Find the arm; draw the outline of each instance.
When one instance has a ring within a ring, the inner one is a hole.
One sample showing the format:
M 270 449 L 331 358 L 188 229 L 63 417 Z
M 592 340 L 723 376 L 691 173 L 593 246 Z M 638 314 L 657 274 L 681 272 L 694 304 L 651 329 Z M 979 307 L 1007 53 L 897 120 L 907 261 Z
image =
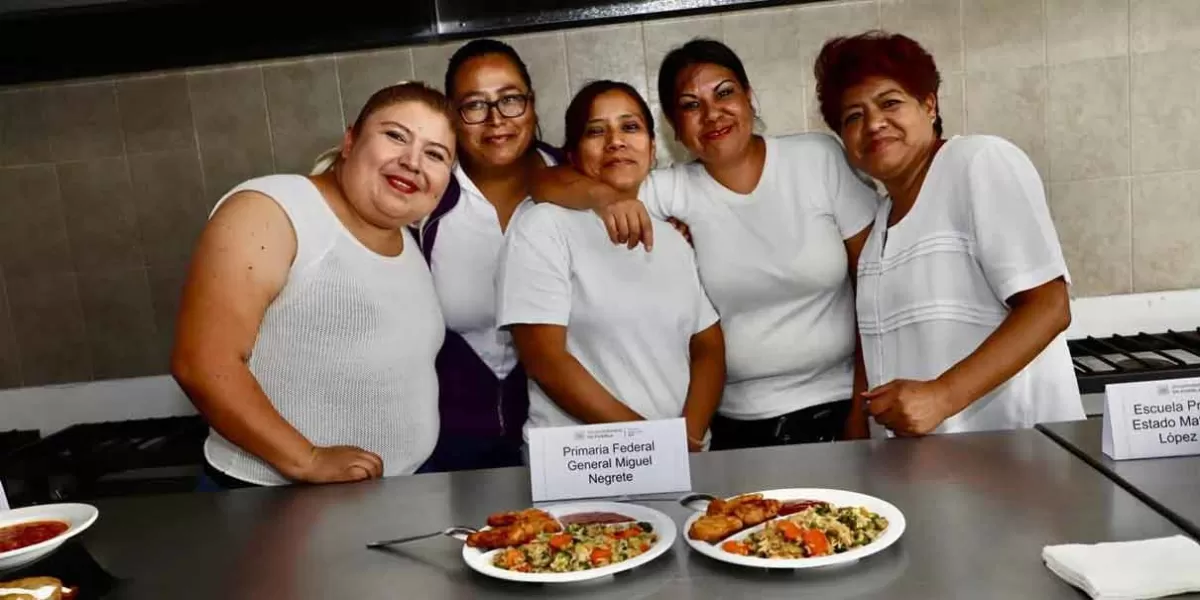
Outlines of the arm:
M 938 379 L 947 386 L 950 394 L 952 415 L 959 412 L 1016 374 L 1035 358 L 1061 333 L 1067 329 L 1071 321 L 1069 297 L 1065 280 L 1059 278 L 1018 294 L 1007 300 L 1012 309 L 1000 325 L 976 350 L 942 374 Z
M 845 427 L 844 435 L 846 439 L 865 439 L 870 436 L 867 418 L 866 403 L 863 395 L 867 388 L 867 381 L 861 340 L 856 323 L 854 337 L 855 341 L 853 378 L 850 410 Z M 869 226 L 845 242 L 847 252 L 849 276 L 853 292 L 857 295 L 857 266 L 862 250 L 871 231 Z
M 682 415 L 686 420 L 689 450 L 701 451 L 708 431 L 710 422 L 721 400 L 726 376 L 725 354 L 723 334 L 719 324 L 715 324 L 692 336 L 689 343 L 690 363 L 690 380 Z
M 607 184 L 584 175 L 568 164 L 564 164 L 535 170 L 532 175 L 531 190 L 534 202 L 547 202 L 575 210 L 592 210 L 604 221 L 613 244 L 624 244 L 632 250 L 640 241 L 649 252 L 653 246 L 653 229 L 648 212 L 644 204 L 634 197 L 626 197 Z
M 999 326 L 970 354 L 932 381 L 895 380 L 864 394 L 870 401 L 869 410 L 879 422 L 901 435 L 922 435 L 930 432 L 947 418 L 960 412 L 1023 369 L 1058 335 L 1068 327 L 1070 322 L 1069 300 L 1065 280 L 1059 278 L 1015 295 L 1008 300 L 1013 308 Z
M 599 210 L 620 200 L 634 198 L 625 198 L 614 188 L 603 182 L 586 176 L 569 164 L 563 164 L 535 170 L 532 175 L 531 190 L 534 202 L 546 202 L 577 210 Z
M 521 362 L 527 373 L 557 405 L 573 417 L 585 423 L 622 422 L 644 420 L 642 416 L 628 408 L 604 388 L 566 349 L 566 327 L 557 325 L 536 324 L 513 324 L 510 330 Z
M 228 440 L 272 465 L 278 472 L 292 479 L 312 478 L 317 449 L 275 410 L 247 365 L 264 312 L 283 286 L 296 252 L 296 240 L 287 217 L 273 200 L 257 192 L 241 192 L 228 199 L 216 212 L 200 236 L 182 296 L 175 343 L 171 361 L 172 374 L 210 425 Z M 363 457 L 357 464 L 362 476 L 381 473 L 382 463 Z

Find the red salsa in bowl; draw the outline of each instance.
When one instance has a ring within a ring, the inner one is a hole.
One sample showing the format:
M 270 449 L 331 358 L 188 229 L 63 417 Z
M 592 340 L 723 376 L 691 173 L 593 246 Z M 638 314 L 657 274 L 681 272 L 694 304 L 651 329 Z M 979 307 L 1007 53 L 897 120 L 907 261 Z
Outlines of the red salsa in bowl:
M 31 546 L 54 538 L 69 530 L 69 523 L 57 520 L 39 520 L 0 527 L 0 554 Z

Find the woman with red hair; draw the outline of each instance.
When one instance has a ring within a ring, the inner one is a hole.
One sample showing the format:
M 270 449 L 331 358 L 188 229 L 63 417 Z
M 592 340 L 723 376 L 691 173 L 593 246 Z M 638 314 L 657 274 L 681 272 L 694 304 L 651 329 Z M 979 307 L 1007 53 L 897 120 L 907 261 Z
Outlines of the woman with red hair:
M 825 123 L 840 135 L 852 164 L 884 184 L 887 192 L 858 262 L 856 306 L 868 391 L 856 399 L 852 415 L 864 421 L 868 415 L 896 436 L 1030 427 L 1039 422 L 1083 419 L 1084 415 L 1064 332 L 1070 321 L 1069 276 L 1039 176 L 1027 155 L 1006 139 L 989 135 L 943 136 L 937 98 L 940 76 L 932 57 L 915 41 L 902 35 L 870 32 L 856 36 L 834 38 L 825 44 L 815 64 L 818 100 Z

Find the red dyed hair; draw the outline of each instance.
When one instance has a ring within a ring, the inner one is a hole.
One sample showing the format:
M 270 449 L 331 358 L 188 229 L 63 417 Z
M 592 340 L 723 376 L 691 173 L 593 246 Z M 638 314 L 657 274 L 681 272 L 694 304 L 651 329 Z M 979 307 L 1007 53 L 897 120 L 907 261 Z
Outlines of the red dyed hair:
M 816 60 L 814 68 L 818 100 L 823 119 L 832 131 L 841 131 L 842 96 L 850 88 L 873 76 L 893 79 L 902 86 L 907 93 L 921 100 L 932 94 L 936 97 L 941 83 L 941 78 L 933 58 L 918 42 L 904 35 L 875 30 L 854 36 L 835 37 L 826 42 Z M 942 122 L 939 105 L 934 127 L 936 135 L 942 136 Z

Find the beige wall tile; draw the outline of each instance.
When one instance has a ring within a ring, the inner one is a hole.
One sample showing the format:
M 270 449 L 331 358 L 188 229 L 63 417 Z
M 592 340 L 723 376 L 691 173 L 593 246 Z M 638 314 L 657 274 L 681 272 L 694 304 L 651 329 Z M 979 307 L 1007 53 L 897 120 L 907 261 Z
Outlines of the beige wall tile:
M 34 386 L 92 380 L 93 373 L 75 272 L 47 273 L 43 272 L 19 277 L 6 277 L 6 286 L 13 327 L 19 350 L 24 386 Z
M 810 94 L 803 82 L 773 82 L 754 91 L 760 120 L 765 124 L 765 132 L 772 135 L 784 135 L 806 131 L 810 128 L 806 113 L 807 94 Z
M 424 46 L 419 46 L 411 48 L 413 64 L 414 77 L 444 92 L 444 80 L 449 60 L 456 50 L 467 43 L 467 40 L 455 42 Z
M 666 167 L 676 163 L 692 161 L 695 157 L 676 139 L 674 131 L 668 120 L 662 107 L 657 103 L 652 103 L 650 107 L 655 119 L 656 145 L 656 151 L 657 167 Z
M 566 57 L 566 42 L 561 32 L 502 38 L 505 42 L 510 44 L 526 64 L 533 86 L 543 141 L 559 147 L 563 141 L 565 112 L 571 98 Z
M 722 21 L 720 16 L 711 16 L 649 21 L 643 24 L 643 31 L 645 46 L 646 70 L 649 92 L 648 101 L 659 102 L 659 97 L 657 85 L 661 62 L 670 51 L 697 37 L 702 37 L 723 41 Z
M 1052 65 L 1099 58 L 1122 57 L 1127 55 L 1129 44 L 1129 0 L 1046 0 L 1047 61 Z
M 1144 173 L 1188 169 L 1200 169 L 1200 50 L 1134 55 L 1132 81 L 1132 149 L 1135 173 Z
M 339 56 L 336 60 L 338 81 L 340 88 L 344 124 L 348 127 L 353 123 L 368 98 L 378 90 L 404 80 L 413 80 L 414 76 L 412 53 L 410 49 L 404 48 L 372 52 L 364 52 Z M 425 82 L 432 85 L 437 82 Z
M 591 80 L 610 79 L 629 83 L 644 97 L 648 97 L 648 86 L 645 65 L 646 64 L 641 23 L 619 25 L 569 31 L 564 34 L 566 45 L 567 62 L 571 95 L 575 94 Z
M 268 122 L 265 92 L 261 68 L 249 67 L 188 73 L 188 81 L 206 186 L 206 194 L 214 200 L 245 179 L 274 173 L 274 159 Z
M 73 265 L 56 170 L 52 164 L 37 166 L 0 168 L 0 266 L 10 283 L 16 278 L 40 273 L 72 271 Z
M 813 69 L 814 63 L 823 45 L 831 38 L 844 35 L 855 35 L 879 27 L 879 6 L 875 0 L 859 2 L 840 2 L 800 5 L 793 9 L 789 17 L 795 20 L 798 34 L 799 54 L 799 68 L 806 80 L 813 81 Z
M 1049 68 L 1047 133 L 1046 140 L 1051 180 L 1060 181 L 1128 175 L 1130 162 L 1129 107 L 1129 68 L 1126 56 L 1073 63 Z
M 767 9 L 726 14 L 721 17 L 725 42 L 741 59 L 746 69 L 752 87 L 767 87 L 779 83 L 811 80 L 812 65 L 803 61 L 799 22 L 793 8 L 773 8 Z
M 1132 292 L 1130 197 L 1130 183 L 1127 178 L 1074 182 L 1056 183 L 1049 186 L 1049 205 L 1073 282 L 1072 295 L 1076 297 L 1097 296 Z
M 136 153 L 196 148 L 196 141 L 186 77 L 183 73 L 165 76 L 124 80 L 116 84 L 118 102 L 127 153 Z
M 1200 172 L 1193 171 L 1140 177 L 1135 178 L 1133 186 L 1133 261 L 1134 291 L 1139 292 L 1194 288 L 1200 285 L 1200 238 L 1196 234 L 1196 225 L 1200 220 Z
M 46 110 L 46 91 L 39 89 L 0 93 L 0 166 L 23 165 L 47 162 L 52 160 Z
M 964 0 L 963 31 L 965 43 L 966 70 L 971 71 L 1012 69 L 1045 64 L 1045 39 L 1042 0 Z
M 161 353 L 145 266 L 134 269 L 80 273 L 78 277 L 79 291 L 86 329 L 89 350 L 95 378 L 100 379 L 154 375 L 168 372 L 168 356 Z
M 17 387 L 21 385 L 21 377 L 19 351 L 12 323 L 7 297 L 6 287 L 4 277 L 0 273 L 0 388 L 6 388 Z
M 1181 50 L 1200 49 L 1200 3 L 1195 0 L 1130 0 L 1131 20 L 1131 50 L 1136 53 L 1149 53 L 1170 50 Z
M 137 213 L 137 222 L 143 251 L 147 265 L 153 268 L 166 269 L 186 264 L 190 258 L 196 241 L 217 199 L 205 195 L 201 165 L 195 152 L 177 151 L 173 152 L 134 155 L 129 158 L 132 187 L 131 197 Z
M 939 69 L 943 73 L 961 71 L 963 67 L 963 38 L 961 24 L 962 0 L 881 0 L 881 24 L 883 29 L 895 33 L 901 33 L 914 39 L 933 55 Z
M 64 163 L 57 165 L 64 214 L 70 243 L 75 267 L 80 272 L 141 267 L 145 264 L 138 233 L 136 213 L 132 200 L 128 168 L 124 157 L 83 162 Z
M 324 58 L 262 68 L 277 172 L 308 174 L 317 155 L 340 142 L 345 128 L 343 120 L 335 63 L 333 59 Z
M 116 99 L 115 86 L 111 83 L 82 84 L 48 88 L 46 96 L 46 107 L 47 131 L 53 159 L 58 161 L 81 160 L 121 156 L 124 152 L 124 145 Z
M 1032 68 L 968 74 L 966 81 L 966 132 L 971 133 L 991 134 L 1003 137 L 1014 143 L 1028 154 L 1045 180 L 1049 173 L 1045 147 L 1045 107 L 1046 99 L 1045 70 L 1042 66 Z
M 943 122 L 943 134 L 946 138 L 961 134 L 965 131 L 965 77 L 961 74 L 943 73 L 941 87 L 939 91 L 940 112 Z

